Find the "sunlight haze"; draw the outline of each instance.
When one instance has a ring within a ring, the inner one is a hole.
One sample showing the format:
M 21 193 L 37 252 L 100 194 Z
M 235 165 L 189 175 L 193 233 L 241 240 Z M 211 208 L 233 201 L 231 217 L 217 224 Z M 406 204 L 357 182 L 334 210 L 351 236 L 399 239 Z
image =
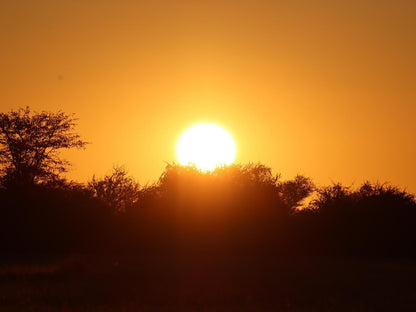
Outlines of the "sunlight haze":
M 202 171 L 213 170 L 217 167 L 232 164 L 235 158 L 236 153 L 235 144 L 230 134 L 218 125 L 208 124 L 198 124 L 188 129 L 181 137 L 177 145 L 177 153 L 178 159 L 181 165 L 194 165 Z

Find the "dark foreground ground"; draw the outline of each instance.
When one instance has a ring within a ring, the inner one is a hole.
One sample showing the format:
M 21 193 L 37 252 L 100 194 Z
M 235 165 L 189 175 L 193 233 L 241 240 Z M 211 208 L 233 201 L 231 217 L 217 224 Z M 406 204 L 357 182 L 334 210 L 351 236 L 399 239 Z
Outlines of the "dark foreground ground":
M 205 258 L 183 259 L 164 257 L 142 258 L 144 257 L 74 255 L 63 257 L 37 256 L 23 262 L 15 256 L 2 261 L 0 269 L 0 311 L 187 311 L 389 311 L 416 311 L 416 265 L 405 261 L 355 260 L 342 258 L 286 257 L 259 260 L 248 257 L 237 257 L 219 261 Z

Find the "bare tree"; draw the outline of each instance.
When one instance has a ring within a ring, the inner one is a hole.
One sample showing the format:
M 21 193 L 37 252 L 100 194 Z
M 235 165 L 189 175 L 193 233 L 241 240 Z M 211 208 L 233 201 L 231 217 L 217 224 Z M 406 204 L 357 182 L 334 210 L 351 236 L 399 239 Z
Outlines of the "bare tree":
M 0 113 L 0 168 L 3 180 L 16 183 L 20 185 L 27 185 L 50 181 L 58 179 L 60 174 L 67 171 L 67 169 L 70 164 L 67 160 L 61 158 L 59 154 L 60 150 L 74 148 L 83 148 L 87 145 L 74 130 L 77 121 L 72 114 L 68 115 L 61 111 L 55 113 L 45 111 L 32 113 L 28 106 L 24 109 L 20 109 L 6 113 Z

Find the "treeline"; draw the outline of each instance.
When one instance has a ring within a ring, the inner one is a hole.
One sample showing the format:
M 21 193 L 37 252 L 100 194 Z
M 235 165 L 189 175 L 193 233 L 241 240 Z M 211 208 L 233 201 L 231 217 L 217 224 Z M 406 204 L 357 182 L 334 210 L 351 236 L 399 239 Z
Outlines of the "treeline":
M 329 255 L 352 256 L 416 257 L 416 203 L 413 195 L 388 184 L 374 184 L 367 182 L 355 189 L 339 184 L 318 188 L 307 177 L 297 176 L 291 180 L 281 180 L 280 176 L 273 175 L 271 169 L 260 164 L 226 166 L 204 174 L 195 168 L 169 164 L 157 183 L 141 187 L 123 168 L 115 168 L 111 174 L 101 178 L 95 178 L 86 185 L 61 181 L 22 186 L 3 187 L 0 191 L 2 209 L 0 241 L 3 252 L 59 252 L 138 253 L 170 255 L 229 255 L 233 254 L 260 255 Z
M 94 178 L 85 185 L 64 180 L 62 176 L 70 164 L 59 156 L 60 149 L 83 148 L 88 144 L 75 132 L 76 118 L 61 112 L 33 112 L 28 108 L 0 114 L 0 247 L 3 253 L 32 253 L 105 252 L 180 255 L 228 255 L 243 254 L 255 256 L 270 255 L 325 255 L 403 257 L 416 257 L 416 205 L 415 196 L 392 185 L 367 182 L 355 189 L 336 184 L 325 187 L 316 187 L 309 178 L 300 175 L 291 180 L 283 180 L 269 168 L 261 164 L 233 165 L 204 173 L 191 166 L 168 165 L 158 181 L 151 185 L 141 186 L 122 168 L 115 168 L 111 174 L 101 178 Z

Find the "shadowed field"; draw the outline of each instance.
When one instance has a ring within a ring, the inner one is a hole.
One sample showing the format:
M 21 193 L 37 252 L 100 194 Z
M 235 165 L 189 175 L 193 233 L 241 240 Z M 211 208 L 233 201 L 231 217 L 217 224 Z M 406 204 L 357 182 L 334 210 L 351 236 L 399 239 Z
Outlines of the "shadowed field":
M 219 259 L 198 258 L 186 259 L 178 257 L 171 259 L 159 257 L 151 258 L 138 257 L 74 255 L 51 261 L 44 261 L 41 257 L 34 259 L 30 263 L 20 264 L 14 259 L 8 264 L 4 260 L 0 270 L 0 311 L 11 311 L 414 311 L 416 307 L 416 265 L 402 262 L 303 257 L 287 257 L 263 259 L 262 260 L 246 257 Z

